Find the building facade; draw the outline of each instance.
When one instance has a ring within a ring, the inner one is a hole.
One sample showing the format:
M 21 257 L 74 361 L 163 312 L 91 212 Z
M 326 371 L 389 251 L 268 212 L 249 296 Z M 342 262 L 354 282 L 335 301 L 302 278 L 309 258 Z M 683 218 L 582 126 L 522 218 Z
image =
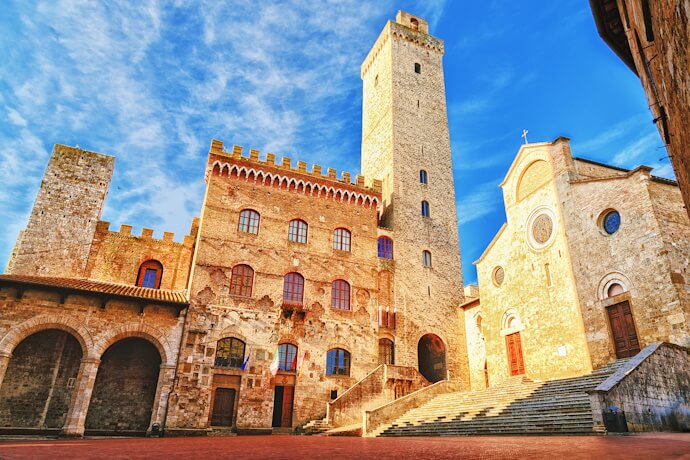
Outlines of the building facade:
M 685 204 L 686 211 L 690 216 L 690 153 L 687 148 L 690 143 L 690 48 L 690 0 L 589 0 L 600 35 L 612 49 L 640 78 L 654 122 L 668 151 Z
M 643 166 L 630 171 L 572 157 L 568 139 L 560 138 L 553 143 L 523 144 L 502 184 L 507 220 L 476 264 L 481 297 L 480 314 L 468 307 L 465 314 L 481 315 L 481 331 L 485 339 L 486 367 L 491 385 L 521 373 L 538 380 L 581 375 L 617 359 L 632 356 L 651 342 L 664 341 L 689 346 L 690 285 L 688 269 L 690 265 L 690 226 L 677 183 L 650 175 L 651 169 Z M 471 382 L 482 381 L 476 370 Z
M 459 245 L 442 65 L 443 42 L 429 35 L 426 21 L 400 11 L 395 22 L 389 20 L 361 69 L 364 84 L 362 162 L 363 177 L 299 163 L 235 146 L 229 151 L 214 139 L 207 159 L 205 196 L 199 218 L 192 221 L 190 234 L 178 243 L 170 232 L 155 240 L 151 228 L 135 236 L 127 224 L 115 233 L 100 219 L 114 165 L 113 157 L 56 144 L 28 224 L 17 242 L 5 274 L 0 277 L 0 427 L 6 431 L 52 430 L 70 435 L 156 431 L 196 434 L 228 430 L 259 432 L 293 428 L 324 415 L 326 405 L 382 364 L 406 367 L 427 383 L 451 378 L 466 382 L 468 373 L 463 324 L 446 320 L 463 300 Z

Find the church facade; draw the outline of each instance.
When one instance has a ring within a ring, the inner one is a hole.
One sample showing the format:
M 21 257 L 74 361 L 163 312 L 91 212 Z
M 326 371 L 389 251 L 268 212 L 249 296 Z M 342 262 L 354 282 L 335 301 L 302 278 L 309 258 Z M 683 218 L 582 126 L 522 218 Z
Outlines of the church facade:
M 221 141 L 212 141 L 206 168 L 206 190 L 199 218 L 192 221 L 190 234 L 178 243 L 170 232 L 156 240 L 150 228 L 135 236 L 130 225 L 113 232 L 100 218 L 114 166 L 113 157 L 56 144 L 26 229 L 20 234 L 5 274 L 0 277 L 2 316 L 0 320 L 0 424 L 7 430 L 51 430 L 68 435 L 157 431 L 197 434 L 215 430 L 264 431 L 293 428 L 324 415 L 326 405 L 383 363 L 409 369 L 395 386 L 398 395 L 439 380 L 468 378 L 464 331 L 460 321 L 450 321 L 463 299 L 460 255 L 442 65 L 443 41 L 429 35 L 427 21 L 400 11 L 395 22 L 389 21 L 362 66 L 363 109 L 362 177 L 306 164 L 234 146 L 226 151 Z
M 481 335 L 486 354 L 472 366 L 472 387 L 481 387 L 486 378 L 490 384 L 521 373 L 536 380 L 583 375 L 616 359 L 633 356 L 650 343 L 663 341 L 690 346 L 690 280 L 690 226 L 676 182 L 652 176 L 650 168 L 642 166 L 630 171 L 578 158 L 572 156 L 568 139 L 560 138 L 551 143 L 526 144 L 521 147 L 502 184 L 507 221 L 476 263 L 481 300 L 465 305 L 468 336 L 476 340 Z

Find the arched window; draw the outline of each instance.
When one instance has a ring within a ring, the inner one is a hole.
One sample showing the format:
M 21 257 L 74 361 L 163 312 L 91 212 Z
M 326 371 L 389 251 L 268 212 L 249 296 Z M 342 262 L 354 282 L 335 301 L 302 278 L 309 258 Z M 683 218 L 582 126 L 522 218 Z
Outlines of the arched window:
M 284 277 L 283 300 L 284 303 L 295 305 L 303 305 L 304 278 L 298 273 L 294 273 L 289 273 Z
M 419 30 L 419 21 L 415 18 L 411 18 L 410 20 L 411 28 L 414 30 Z
M 252 290 L 254 271 L 250 266 L 242 264 L 243 265 L 236 265 L 232 270 L 230 293 L 233 295 L 246 296 L 248 297 L 252 295 Z
M 161 263 L 156 260 L 147 260 L 140 265 L 137 278 L 136 285 L 138 286 L 155 289 L 159 290 L 163 271 L 163 267 Z
M 334 231 L 333 240 L 333 249 L 343 251 L 350 251 L 351 245 L 351 232 L 343 228 L 339 228 Z
M 307 242 L 307 235 L 308 227 L 307 223 L 298 219 L 290 221 L 289 226 L 288 240 L 294 242 L 303 244 Z
M 425 170 L 420 170 L 420 183 L 426 185 L 428 184 L 428 178 L 427 171 Z
M 424 250 L 423 253 L 423 266 L 426 267 L 431 267 L 432 265 L 431 253 L 427 250 Z
M 344 349 L 336 348 L 328 351 L 327 356 L 327 362 L 326 375 L 335 375 L 350 376 L 350 353 Z
M 381 338 L 383 339 L 379 339 L 379 348 L 378 363 L 383 364 L 394 365 L 394 344 L 392 340 L 385 338 Z
M 279 370 L 286 372 L 295 372 L 297 365 L 297 346 L 287 343 L 279 345 L 278 350 Z
M 378 257 L 386 259 L 393 259 L 393 240 L 386 236 L 382 236 L 378 238 Z
M 258 234 L 260 217 L 259 213 L 251 209 L 245 209 L 240 212 L 238 231 L 243 232 L 254 234 Z
M 427 218 L 430 217 L 430 213 L 429 204 L 427 201 L 422 201 L 421 206 L 422 216 Z
M 222 367 L 242 368 L 244 363 L 245 347 L 245 343 L 237 338 L 232 337 L 221 339 L 217 343 L 215 362 L 215 366 Z
M 341 280 L 335 280 L 332 284 L 332 307 L 337 309 L 348 310 L 350 309 L 350 286 L 347 281 Z

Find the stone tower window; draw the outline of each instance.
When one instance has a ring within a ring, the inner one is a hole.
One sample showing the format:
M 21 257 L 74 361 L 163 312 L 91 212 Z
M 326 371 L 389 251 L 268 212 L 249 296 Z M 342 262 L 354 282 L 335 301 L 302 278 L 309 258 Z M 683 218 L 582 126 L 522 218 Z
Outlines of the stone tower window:
M 299 273 L 294 272 L 286 274 L 284 278 L 283 299 L 283 303 L 285 304 L 301 306 L 303 302 L 304 284 L 304 278 Z
M 393 240 L 386 236 L 382 236 L 378 238 L 378 257 L 385 259 L 393 259 Z
M 344 310 L 350 310 L 350 286 L 348 282 L 344 280 L 335 280 L 332 284 L 332 293 L 331 306 L 334 308 Z
M 339 228 L 334 231 L 333 240 L 333 249 L 343 251 L 349 252 L 351 249 L 351 232 L 343 228 Z
M 142 263 L 139 267 L 136 284 L 137 286 L 155 289 L 159 289 L 162 277 L 163 267 L 159 261 L 155 260 L 149 260 Z
M 411 28 L 416 31 L 420 30 L 419 29 L 419 21 L 415 18 L 411 18 L 410 20 Z
M 245 343 L 241 340 L 233 337 L 221 339 L 217 342 L 216 351 L 216 355 L 214 365 L 218 367 L 226 367 L 241 368 L 244 362 L 245 348 Z
M 376 88 L 378 86 L 378 82 L 379 78 L 378 75 L 376 75 L 374 81 L 374 87 Z
M 420 170 L 420 183 L 424 185 L 427 185 L 428 183 L 428 175 L 426 170 Z
M 429 204 L 428 202 L 424 200 L 421 204 L 422 216 L 427 218 L 430 217 L 430 213 Z
M 252 295 L 252 290 L 254 271 L 250 266 L 242 264 L 241 265 L 237 265 L 232 269 L 230 294 L 249 297 Z
M 308 227 L 307 223 L 298 219 L 290 221 L 289 228 L 288 240 L 293 242 L 305 244 L 307 241 L 307 237 Z
M 415 63 L 414 66 L 415 73 L 420 74 L 421 74 L 421 64 L 419 63 Z
M 326 375 L 333 375 L 350 376 L 350 353 L 344 349 L 338 348 L 328 350 L 327 357 L 327 362 Z
M 238 231 L 243 232 L 254 234 L 258 234 L 260 216 L 259 213 L 251 209 L 245 209 L 240 212 L 240 215 L 238 227 Z
M 424 268 L 425 267 L 430 267 L 432 266 L 432 262 L 431 255 L 430 251 L 426 250 L 424 250 L 422 259 Z
M 496 266 L 493 271 L 492 274 L 492 279 L 495 285 L 498 287 L 502 285 L 504 280 L 505 273 L 503 267 L 499 266 Z

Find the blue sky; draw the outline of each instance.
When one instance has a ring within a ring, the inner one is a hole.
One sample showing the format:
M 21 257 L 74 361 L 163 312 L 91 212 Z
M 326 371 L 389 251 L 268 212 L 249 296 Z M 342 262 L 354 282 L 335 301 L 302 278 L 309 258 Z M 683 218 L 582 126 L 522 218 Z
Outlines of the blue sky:
M 24 227 L 54 143 L 67 144 L 117 156 L 116 168 L 103 216 L 115 230 L 123 223 L 154 228 L 156 237 L 173 230 L 179 242 L 200 210 L 206 154 L 212 138 L 346 171 L 359 172 L 361 133 L 361 84 L 358 67 L 384 25 L 400 8 L 430 19 L 431 34 L 446 40 L 445 75 L 465 282 L 477 280 L 473 263 L 505 220 L 499 185 L 520 145 L 522 128 L 528 129 L 530 142 L 549 141 L 561 135 L 571 137 L 574 155 L 626 167 L 648 164 L 656 169 L 654 174 L 674 178 L 664 149 L 654 126 L 638 79 L 599 38 L 587 2 L 580 0 L 501 2 L 307 0 L 267 1 L 166 1 L 109 2 L 66 0 L 40 2 L 11 0 L 4 3 L 0 23 L 0 261 L 4 267 L 19 230 Z

